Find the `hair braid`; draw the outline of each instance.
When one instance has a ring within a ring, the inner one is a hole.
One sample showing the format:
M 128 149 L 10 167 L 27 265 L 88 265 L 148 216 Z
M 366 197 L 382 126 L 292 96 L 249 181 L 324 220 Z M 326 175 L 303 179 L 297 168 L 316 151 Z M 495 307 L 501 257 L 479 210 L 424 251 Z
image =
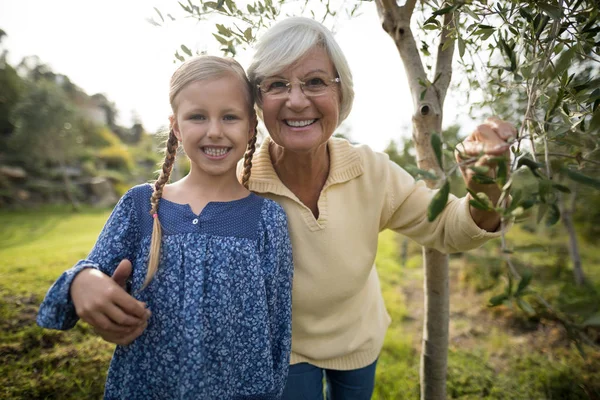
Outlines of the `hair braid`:
M 254 134 L 253 135 L 248 142 L 247 150 L 244 156 L 244 166 L 242 180 L 242 185 L 248 190 L 249 181 L 251 173 L 253 155 L 256 149 L 257 133 L 258 119 L 256 119 L 254 130 Z
M 170 177 L 175 159 L 178 146 L 178 141 L 172 129 L 171 128 L 169 135 L 165 152 L 165 157 L 159 177 L 155 182 L 154 186 L 154 190 L 150 201 L 151 205 L 150 213 L 153 217 L 153 228 L 151 240 L 150 255 L 148 265 L 148 271 L 142 289 L 146 288 L 157 271 L 160 258 L 161 243 L 162 237 L 162 228 L 158 216 L 158 207 L 159 201 L 162 196 L 164 186 L 168 181 Z

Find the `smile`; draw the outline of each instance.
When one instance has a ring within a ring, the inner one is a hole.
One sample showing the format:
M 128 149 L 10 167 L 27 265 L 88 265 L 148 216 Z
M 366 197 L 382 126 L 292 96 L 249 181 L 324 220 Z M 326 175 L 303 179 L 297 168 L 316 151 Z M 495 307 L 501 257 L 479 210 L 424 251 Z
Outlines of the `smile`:
M 305 127 L 310 125 L 316 122 L 318 120 L 316 119 L 312 119 L 308 120 L 300 120 L 302 121 L 297 120 L 291 121 L 293 120 L 284 120 L 285 124 L 291 127 Z
M 229 147 L 213 147 L 206 146 L 201 148 L 204 153 L 210 157 L 215 158 L 221 158 L 225 156 L 230 152 L 231 148 Z

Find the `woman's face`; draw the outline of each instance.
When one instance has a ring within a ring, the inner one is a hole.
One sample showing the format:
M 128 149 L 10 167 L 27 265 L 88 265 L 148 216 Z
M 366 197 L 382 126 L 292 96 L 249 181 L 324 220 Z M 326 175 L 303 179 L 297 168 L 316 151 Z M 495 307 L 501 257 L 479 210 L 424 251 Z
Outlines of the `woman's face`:
M 275 143 L 290 151 L 299 152 L 311 152 L 327 142 L 334 132 L 338 124 L 340 100 L 340 89 L 338 83 L 330 83 L 329 80 L 336 78 L 336 71 L 327 53 L 323 48 L 315 47 L 296 62 L 284 70 L 272 77 L 266 77 L 263 82 L 276 78 L 293 83 L 290 92 L 281 98 L 270 97 L 267 93 L 262 93 L 262 103 L 263 119 L 270 136 Z M 298 82 L 308 82 L 321 79 L 327 80 L 328 87 L 323 93 L 317 96 L 305 96 Z

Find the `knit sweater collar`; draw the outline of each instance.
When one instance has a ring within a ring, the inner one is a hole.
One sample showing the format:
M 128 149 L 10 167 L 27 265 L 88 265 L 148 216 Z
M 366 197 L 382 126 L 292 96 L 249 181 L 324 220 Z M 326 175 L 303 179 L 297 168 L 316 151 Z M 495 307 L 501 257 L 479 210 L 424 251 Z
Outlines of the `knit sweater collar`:
M 362 175 L 363 171 L 363 165 L 358 152 L 349 142 L 343 139 L 335 138 L 330 138 L 327 143 L 330 156 L 330 171 L 323 190 L 332 185 L 348 181 Z M 296 196 L 282 183 L 274 169 L 271 160 L 269 150 L 269 146 L 271 139 L 267 136 L 253 158 L 252 164 L 251 177 L 249 183 L 249 190 L 259 193 L 271 193 L 288 197 L 297 200 Z

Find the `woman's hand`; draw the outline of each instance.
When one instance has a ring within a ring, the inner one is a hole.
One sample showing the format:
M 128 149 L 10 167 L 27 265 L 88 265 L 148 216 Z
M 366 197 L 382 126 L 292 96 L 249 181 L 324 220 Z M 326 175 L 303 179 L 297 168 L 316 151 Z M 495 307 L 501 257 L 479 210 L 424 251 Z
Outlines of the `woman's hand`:
M 138 301 L 126 292 L 125 283 L 130 275 L 132 267 L 128 260 L 122 260 L 111 278 L 100 271 L 90 268 L 85 269 L 77 274 L 71 285 L 70 293 L 78 316 L 93 327 L 103 339 L 116 344 L 123 345 L 129 344 L 139 336 L 147 326 L 150 311 L 146 309 L 145 303 Z
M 504 157 L 507 163 L 510 159 L 510 146 L 517 136 L 517 132 L 513 125 L 495 117 L 491 117 L 478 127 L 461 143 L 456 148 L 455 156 L 460 166 L 463 177 L 468 188 L 475 193 L 484 192 L 491 201 L 494 206 L 496 206 L 502 191 L 496 184 L 484 184 L 475 182 L 473 178 L 476 173 L 467 167 L 475 166 L 480 167 L 489 167 L 488 176 L 496 178 L 497 161 L 493 158 Z M 494 212 L 485 211 L 470 207 L 471 215 L 475 223 L 481 228 L 487 231 L 497 231 L 500 221 L 500 215 Z

